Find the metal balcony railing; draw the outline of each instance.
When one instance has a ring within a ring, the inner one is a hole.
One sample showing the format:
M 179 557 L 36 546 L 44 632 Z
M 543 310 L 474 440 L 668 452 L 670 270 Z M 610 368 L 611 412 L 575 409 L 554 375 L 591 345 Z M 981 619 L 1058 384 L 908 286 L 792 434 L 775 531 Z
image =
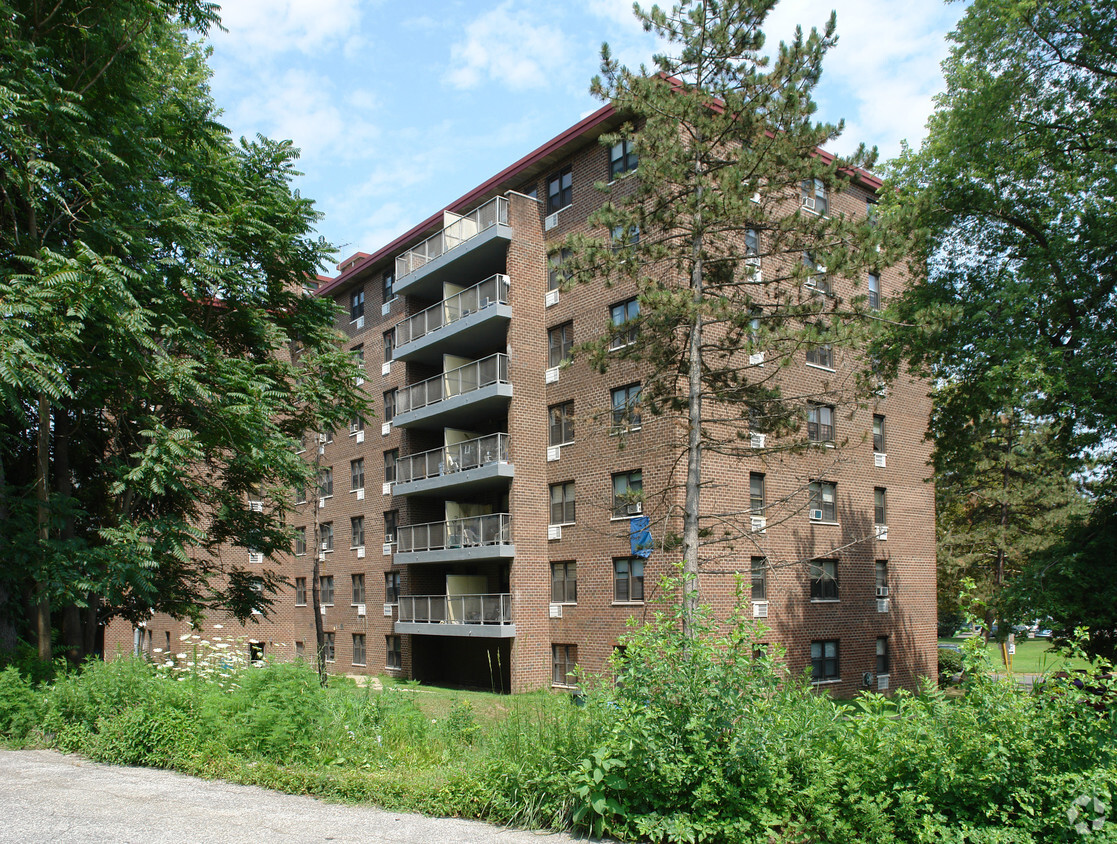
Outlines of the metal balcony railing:
M 401 458 L 396 463 L 396 484 L 404 483 L 466 470 L 496 463 L 509 462 L 509 434 L 499 433 L 477 438 Z
M 400 526 L 397 530 L 397 553 L 420 552 L 507 544 L 511 544 L 511 514 L 499 513 L 421 524 Z
M 396 412 L 398 414 L 422 408 L 447 398 L 465 394 L 496 383 L 508 383 L 508 355 L 499 353 L 447 371 L 440 375 L 401 389 L 398 394 Z
M 510 593 L 493 593 L 492 594 L 405 596 L 399 598 L 398 621 L 406 623 L 504 625 L 512 624 L 512 597 Z
M 508 200 L 503 197 L 496 197 L 473 211 L 458 217 L 447 225 L 443 229 L 396 258 L 396 278 L 401 279 L 449 251 L 485 231 L 498 223 L 508 225 Z
M 394 342 L 397 348 L 420 338 L 445 325 L 449 325 L 464 317 L 499 303 L 508 305 L 509 277 L 503 274 L 496 274 L 475 285 L 456 294 L 396 325 Z

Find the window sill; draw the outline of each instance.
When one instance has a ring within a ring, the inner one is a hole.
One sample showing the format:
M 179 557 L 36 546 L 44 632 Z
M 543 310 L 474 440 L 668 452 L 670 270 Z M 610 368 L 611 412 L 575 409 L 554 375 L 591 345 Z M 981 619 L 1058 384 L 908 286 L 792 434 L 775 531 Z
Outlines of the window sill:
M 840 598 L 811 598 L 809 603 L 815 604 L 819 604 L 828 603 L 833 604 L 840 603 Z
M 643 601 L 613 601 L 610 606 L 644 606 L 645 602 Z
M 568 527 L 573 526 L 577 523 L 572 521 L 572 522 L 553 523 L 549 523 L 549 527 Z
M 836 521 L 810 520 L 810 525 L 827 526 L 838 526 L 841 524 Z
M 552 443 L 547 447 L 556 448 L 563 448 L 567 446 L 573 445 L 576 441 L 566 441 L 568 442 L 556 443 Z
M 568 690 L 578 690 L 578 685 L 561 684 L 552 682 L 552 688 L 556 688 Z
M 616 522 L 625 521 L 629 520 L 633 518 L 637 518 L 645 514 L 641 512 L 642 513 L 627 514 L 620 516 L 612 516 L 610 519 L 611 522 Z
M 354 666 L 363 667 L 367 667 L 367 664 L 363 662 L 360 663 L 356 662 L 352 662 L 354 663 L 350 663 Z
M 308 604 L 304 602 L 305 603 L 297 603 L 296 602 L 295 607 L 304 607 L 304 608 L 308 606 Z
M 804 364 L 808 367 L 832 373 L 836 373 L 836 369 L 834 367 L 817 364 L 808 361 Z
M 611 428 L 608 436 L 621 436 L 636 433 L 642 431 L 642 425 L 638 426 L 619 428 Z
M 560 605 L 566 607 L 578 606 L 576 601 L 571 602 L 559 601 L 551 601 L 550 603 L 553 605 Z
M 833 684 L 841 683 L 841 678 L 827 678 L 829 679 L 817 680 L 818 681 L 812 680 L 811 683 L 814 686 Z

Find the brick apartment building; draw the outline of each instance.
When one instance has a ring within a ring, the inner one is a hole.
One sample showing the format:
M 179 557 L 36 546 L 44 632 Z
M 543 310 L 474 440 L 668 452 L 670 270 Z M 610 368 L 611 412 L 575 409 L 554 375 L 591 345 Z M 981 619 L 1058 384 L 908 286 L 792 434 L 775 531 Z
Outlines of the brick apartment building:
M 319 554 L 324 622 L 333 672 L 391 675 L 512 692 L 571 684 L 574 664 L 600 671 L 632 617 L 641 618 L 664 576 L 675 572 L 679 555 L 655 549 L 646 559 L 632 553 L 633 517 L 647 516 L 654 536 L 681 508 L 683 492 L 668 483 L 679 452 L 679 435 L 666 419 L 638 413 L 639 363 L 620 360 L 603 375 L 579 359 L 564 363 L 570 347 L 604 334 L 632 314 L 634 290 L 593 284 L 559 290 L 548 254 L 602 202 L 595 185 L 635 166 L 626 149 L 606 149 L 597 138 L 620 121 L 607 105 L 376 252 L 348 258 L 316 291 L 341 305 L 338 327 L 367 370 L 364 385 L 377 400 L 378 418 L 353 421 L 348 431 L 308 435 L 304 453 L 321 468 L 318 494 L 297 495 L 294 554 L 280 565 L 293 587 L 279 594 L 271 616 L 242 628 L 230 619 L 210 618 L 203 629 L 245 636 L 252 653 L 283 659 L 314 652 L 315 632 L 309 589 L 313 556 Z M 811 439 L 845 442 L 843 447 L 783 452 L 754 437 L 754 459 L 708 456 L 704 475 L 717 481 L 716 498 L 751 503 L 751 538 L 740 548 L 701 561 L 701 598 L 726 615 L 742 575 L 752 615 L 763 619 L 795 673 L 812 668 L 819 685 L 845 697 L 861 689 L 911 688 L 936 670 L 934 502 L 924 432 L 930 408 L 926 384 L 903 376 L 870 406 L 812 408 Z M 142 631 L 117 622 L 108 631 L 106 650 L 176 648 L 188 625 L 157 614 Z M 841 195 L 810 197 L 834 213 L 864 215 L 879 181 L 862 173 Z M 853 366 L 837 349 L 830 359 L 802 359 L 780 376 L 810 384 Z M 886 297 L 904 283 L 899 270 L 885 269 L 869 283 L 869 297 Z M 853 294 L 834 278 L 835 296 Z

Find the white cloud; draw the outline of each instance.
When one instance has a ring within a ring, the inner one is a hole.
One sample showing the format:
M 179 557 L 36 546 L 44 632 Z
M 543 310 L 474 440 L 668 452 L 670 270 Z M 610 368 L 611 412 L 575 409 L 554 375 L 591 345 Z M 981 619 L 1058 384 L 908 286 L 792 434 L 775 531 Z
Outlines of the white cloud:
M 554 78 L 564 74 L 569 50 L 562 28 L 546 23 L 537 23 L 530 11 L 514 9 L 512 0 L 507 1 L 477 17 L 465 27 L 465 39 L 451 46 L 449 67 L 444 79 L 459 90 L 476 88 L 486 81 L 494 81 L 515 90 L 545 87 Z
M 360 23 L 360 0 L 224 0 L 221 4 L 221 19 L 228 33 L 215 32 L 212 37 L 232 42 L 225 47 L 240 51 L 241 60 L 249 61 L 292 50 L 309 54 L 335 42 L 344 42 Z

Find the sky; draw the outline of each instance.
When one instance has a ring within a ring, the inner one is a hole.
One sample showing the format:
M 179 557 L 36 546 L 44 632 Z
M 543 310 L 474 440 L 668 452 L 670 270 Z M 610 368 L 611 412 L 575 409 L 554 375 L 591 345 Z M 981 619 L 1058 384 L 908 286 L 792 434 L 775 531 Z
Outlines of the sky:
M 224 0 L 221 13 L 225 32 L 210 33 L 213 96 L 233 137 L 262 135 L 291 140 L 302 151 L 296 188 L 323 213 L 317 232 L 338 248 L 337 261 L 358 251 L 372 252 L 602 106 L 587 90 L 599 68 L 601 42 L 608 42 L 615 57 L 634 69 L 663 47 L 633 17 L 631 0 L 403 0 Z M 782 0 L 765 26 L 770 45 L 792 38 L 796 25 L 823 27 L 832 8 L 837 14 L 838 44 L 825 59 L 823 77 L 815 93 L 820 120 L 845 120 L 845 132 L 831 151 L 850 152 L 861 142 L 878 147 L 883 161 L 897 154 L 904 140 L 917 147 L 942 82 L 940 63 L 949 50 L 945 38 L 964 11 L 964 4 L 928 0 Z

